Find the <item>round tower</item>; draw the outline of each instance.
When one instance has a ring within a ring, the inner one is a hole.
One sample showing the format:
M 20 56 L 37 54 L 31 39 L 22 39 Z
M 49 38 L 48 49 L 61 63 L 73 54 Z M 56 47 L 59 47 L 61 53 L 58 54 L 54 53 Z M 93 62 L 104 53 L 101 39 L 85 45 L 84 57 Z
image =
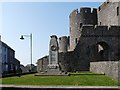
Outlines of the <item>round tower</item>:
M 82 25 L 96 25 L 97 23 L 97 9 L 85 8 L 81 8 L 79 13 L 78 9 L 74 10 L 70 15 L 69 17 L 70 19 L 70 51 L 72 51 L 76 48 L 75 47 L 77 44 L 81 35 L 81 32 L 82 28 L 81 30 Z
M 67 36 L 63 36 L 59 38 L 59 52 L 67 52 L 68 48 L 68 40 Z

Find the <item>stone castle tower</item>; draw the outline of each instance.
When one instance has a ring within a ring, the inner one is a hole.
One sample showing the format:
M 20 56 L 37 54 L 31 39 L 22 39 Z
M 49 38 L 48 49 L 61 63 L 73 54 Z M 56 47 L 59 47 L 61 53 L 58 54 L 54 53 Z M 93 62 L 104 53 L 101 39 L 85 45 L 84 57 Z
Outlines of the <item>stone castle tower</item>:
M 67 71 L 84 71 L 89 70 L 91 61 L 115 61 L 120 59 L 120 49 L 119 47 L 120 43 L 119 39 L 120 31 L 120 12 L 119 5 L 120 7 L 120 2 L 111 2 L 107 1 L 102 4 L 102 5 L 97 8 L 99 9 L 86 7 L 80 9 L 80 11 L 78 11 L 78 9 L 73 10 L 73 12 L 71 12 L 69 17 L 70 19 L 70 36 L 63 36 L 59 38 L 59 61 L 61 65 L 61 67 L 65 69 Z
M 69 17 L 70 19 L 70 36 L 63 36 L 59 38 L 59 42 L 58 44 L 59 48 L 58 59 L 58 63 L 60 67 L 61 71 L 89 71 L 91 68 L 90 63 L 92 62 L 96 62 L 115 61 L 119 61 L 120 59 L 120 1 L 118 2 L 112 2 L 106 1 L 100 6 L 96 9 L 94 8 L 92 9 L 88 7 L 81 8 L 79 12 L 78 9 L 76 9 L 72 12 L 71 12 Z M 108 71 L 104 71 L 102 72 L 106 72 Z M 43 60 L 45 59 L 40 59 Z
M 120 24 L 120 1 L 118 0 L 117 1 L 119 2 L 114 2 L 114 0 L 107 0 L 107 2 L 105 2 L 100 6 L 99 7 L 97 11 L 98 11 L 98 25 L 103 25 L 106 26 L 104 25 L 108 26 L 112 25 L 116 26 L 114 25 L 119 26 Z
M 70 51 L 73 51 L 75 48 L 78 42 L 81 35 L 81 29 L 82 31 L 81 27 L 84 25 L 97 25 L 97 9 L 93 8 L 94 9 L 88 8 L 80 8 L 80 13 L 77 8 L 76 10 L 75 10 L 71 13 L 69 17 L 70 19 Z
M 84 8 L 80 8 L 80 12 L 79 13 L 78 9 L 76 9 L 72 12 L 71 13 L 69 17 L 70 21 L 70 36 L 66 37 L 68 36 L 63 36 L 59 38 L 59 52 L 63 52 L 72 51 L 74 50 L 78 42 L 81 35 L 81 31 L 82 31 L 81 27 L 84 25 L 97 25 L 98 20 L 97 17 L 97 9 L 93 8 L 93 9 L 86 7 Z
M 59 38 L 59 52 L 67 52 L 69 48 L 69 37 L 65 36 L 63 36 Z
M 82 28 L 82 26 L 91 25 L 96 26 L 94 25 L 103 26 L 108 26 L 108 28 L 111 26 L 119 26 L 120 24 L 120 12 L 119 5 L 120 7 L 120 2 L 109 2 L 109 0 L 108 0 L 102 4 L 98 9 L 94 8 L 84 7 L 85 8 L 80 8 L 80 11 L 78 11 L 78 9 L 73 10 L 73 12 L 71 12 L 69 17 L 70 21 L 70 26 L 69 30 L 70 36 L 64 36 L 59 38 L 59 46 L 60 50 L 58 51 L 62 52 L 69 51 L 73 51 L 78 43 L 82 33 L 81 34 Z M 111 12 L 112 10 L 112 14 Z

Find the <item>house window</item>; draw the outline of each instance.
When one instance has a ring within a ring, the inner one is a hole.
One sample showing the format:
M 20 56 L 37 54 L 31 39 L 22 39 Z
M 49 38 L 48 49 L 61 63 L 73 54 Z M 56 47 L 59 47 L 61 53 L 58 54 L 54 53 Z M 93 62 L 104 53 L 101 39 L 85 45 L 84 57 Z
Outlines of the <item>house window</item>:
M 13 70 L 13 64 L 11 64 L 10 67 L 11 70 Z
M 119 14 L 119 7 L 117 7 L 117 17 Z
M 101 26 L 101 21 L 100 24 Z
M 4 47 L 4 52 L 6 52 L 6 47 Z
M 5 65 L 5 71 L 8 71 L 8 65 Z
M 6 62 L 6 55 L 4 55 L 4 62 Z

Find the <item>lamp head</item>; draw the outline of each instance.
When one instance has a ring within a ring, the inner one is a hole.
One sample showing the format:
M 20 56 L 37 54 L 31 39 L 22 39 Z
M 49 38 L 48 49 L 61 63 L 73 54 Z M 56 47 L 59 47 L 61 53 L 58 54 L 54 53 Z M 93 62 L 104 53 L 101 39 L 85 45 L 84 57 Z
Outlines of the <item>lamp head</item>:
M 22 40 L 24 40 L 24 38 L 22 34 L 20 38 Z

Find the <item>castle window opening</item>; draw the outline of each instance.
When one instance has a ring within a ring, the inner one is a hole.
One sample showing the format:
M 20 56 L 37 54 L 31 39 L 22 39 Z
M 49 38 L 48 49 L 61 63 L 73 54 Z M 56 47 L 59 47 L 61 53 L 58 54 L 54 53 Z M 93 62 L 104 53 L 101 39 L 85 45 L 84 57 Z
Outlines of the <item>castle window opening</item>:
M 82 23 L 80 23 L 80 29 L 82 27 Z
M 101 8 L 101 7 L 98 8 L 100 12 Z
M 119 14 L 119 7 L 117 7 L 117 17 Z
M 109 52 L 109 45 L 107 43 L 103 42 L 99 42 L 95 45 L 97 45 L 97 50 L 96 55 L 97 55 L 96 59 L 99 60 L 108 60 Z
M 77 37 L 75 40 L 75 44 L 77 44 Z
M 98 52 L 102 51 L 103 50 L 104 50 L 102 46 L 98 44 Z

